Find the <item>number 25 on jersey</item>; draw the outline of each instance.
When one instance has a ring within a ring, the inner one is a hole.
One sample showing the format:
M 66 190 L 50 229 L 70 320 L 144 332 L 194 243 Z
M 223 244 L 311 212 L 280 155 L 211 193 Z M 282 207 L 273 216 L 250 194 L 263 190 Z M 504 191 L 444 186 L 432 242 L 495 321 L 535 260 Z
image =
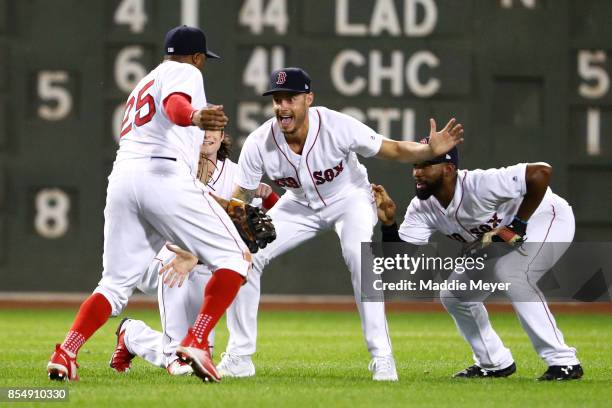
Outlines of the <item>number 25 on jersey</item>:
M 135 108 L 135 114 L 133 122 L 134 126 L 141 126 L 149 122 L 155 114 L 156 110 L 154 100 L 151 94 L 147 93 L 150 87 L 154 84 L 154 80 L 151 80 L 142 87 L 138 94 L 137 100 L 134 96 L 131 96 L 127 102 L 125 109 L 124 117 L 121 124 L 121 129 L 120 138 L 130 132 L 132 128 L 132 122 L 128 123 L 132 109 Z M 142 111 L 147 111 L 146 115 L 142 115 Z M 147 106 L 146 110 L 141 109 L 145 106 Z

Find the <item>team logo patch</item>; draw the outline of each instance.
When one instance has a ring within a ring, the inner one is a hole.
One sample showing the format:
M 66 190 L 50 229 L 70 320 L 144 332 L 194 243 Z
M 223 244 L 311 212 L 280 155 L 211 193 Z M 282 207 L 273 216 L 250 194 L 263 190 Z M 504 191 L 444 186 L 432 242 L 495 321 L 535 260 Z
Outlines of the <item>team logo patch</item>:
M 286 72 L 282 71 L 278 73 L 276 84 L 279 85 L 281 85 L 285 83 L 286 81 Z

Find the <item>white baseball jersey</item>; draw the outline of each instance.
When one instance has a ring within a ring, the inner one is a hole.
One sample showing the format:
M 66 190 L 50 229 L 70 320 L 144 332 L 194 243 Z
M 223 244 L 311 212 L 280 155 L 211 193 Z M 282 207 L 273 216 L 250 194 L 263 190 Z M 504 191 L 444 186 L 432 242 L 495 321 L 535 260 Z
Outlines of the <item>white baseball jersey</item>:
M 239 165 L 229 159 L 223 160 L 225 161 L 217 160 L 215 170 L 209 180 L 207 185 L 210 191 L 216 195 L 224 199 L 231 199 L 239 176 Z M 261 207 L 263 199 L 256 197 L 249 203 L 254 206 Z
M 288 198 L 298 201 L 314 209 L 319 209 L 330 205 L 344 197 L 351 190 L 370 187 L 365 167 L 359 163 L 356 153 L 368 158 L 376 155 L 381 147 L 383 136 L 350 116 L 322 107 L 311 107 L 309 111 L 309 130 L 302 154 L 298 155 L 291 150 L 275 118 L 270 119 L 249 135 L 242 149 L 239 161 L 240 170 L 238 184 L 243 188 L 250 190 L 256 189 L 264 173 L 279 186 L 287 190 Z
M 294 153 L 287 144 L 275 118 L 269 120 L 249 135 L 242 149 L 239 161 L 239 186 L 251 190 L 255 189 L 264 173 L 278 185 L 287 191 L 268 213 L 275 226 L 277 239 L 253 256 L 253 268 L 246 285 L 242 287 L 227 314 L 227 322 L 230 335 L 227 348 L 227 352 L 239 355 L 252 355 L 256 349 L 258 303 L 260 294 L 260 278 L 266 264 L 304 242 L 315 237 L 322 231 L 334 230 L 339 238 L 343 257 L 350 272 L 357 308 L 361 318 L 363 333 L 368 350 L 373 357 L 391 356 L 392 351 L 383 302 L 362 302 L 361 273 L 361 243 L 370 241 L 377 218 L 375 206 L 365 167 L 358 162 L 357 154 L 367 157 L 377 155 L 384 137 L 350 116 L 322 107 L 309 108 L 309 130 L 301 156 Z
M 399 236 L 404 241 L 412 243 L 425 243 L 436 230 L 451 238 L 463 242 L 470 242 L 499 226 L 510 224 L 520 205 L 526 192 L 525 174 L 527 165 L 523 163 L 499 169 L 477 170 L 462 170 L 458 171 L 454 197 L 447 208 L 443 208 L 433 195 L 424 201 L 414 197 L 407 210 L 404 220 L 399 229 Z M 568 205 L 563 199 L 552 192 L 549 188 L 535 214 L 549 208 L 551 203 L 562 202 Z
M 187 163 L 193 173 L 197 167 L 200 149 L 203 139 L 203 131 L 194 126 L 183 127 L 174 125 L 167 116 L 162 102 L 172 93 L 182 93 L 190 97 L 192 106 L 196 108 L 202 108 L 206 106 L 206 100 L 202 74 L 197 68 L 189 64 L 172 61 L 165 61 L 143 78 L 134 89 L 128 99 L 125 116 L 122 122 L 119 147 L 117 160 L 145 157 L 158 156 L 176 158 Z
M 238 165 L 229 159 L 227 159 L 222 161 L 218 159 L 215 165 L 215 169 L 208 182 L 208 186 L 211 191 L 218 196 L 225 199 L 230 199 L 232 195 L 238 175 Z
M 539 356 L 550 365 L 573 365 L 579 363 L 575 349 L 565 344 L 562 333 L 558 328 L 543 296 L 535 284 L 555 263 L 563 255 L 574 235 L 575 222 L 571 208 L 565 200 L 554 194 L 549 187 L 542 201 L 529 220 L 526 237 L 527 243 L 521 252 L 512 252 L 499 259 L 494 265 L 496 277 L 503 282 L 511 282 L 512 288 L 507 293 L 522 324 Z M 439 231 L 460 242 L 470 242 L 497 227 L 510 224 L 527 191 L 526 182 L 526 163 L 498 169 L 459 170 L 454 196 L 447 208 L 443 208 L 433 195 L 425 201 L 415 197 L 409 205 L 404 221 L 399 230 L 400 238 L 404 241 L 416 244 L 427 242 L 433 232 Z M 495 370 L 506 368 L 514 362 L 511 352 L 504 344 L 489 322 L 487 311 L 482 303 L 473 297 L 467 303 L 449 291 L 441 291 L 440 298 L 447 311 L 452 315 L 460 332 L 471 346 L 475 363 L 480 367 Z M 567 246 L 544 246 L 544 242 L 568 243 Z M 523 301 L 526 293 L 532 293 L 532 301 Z M 449 280 L 465 275 L 452 273 Z M 515 299 L 513 293 L 520 293 L 524 297 Z
M 212 269 L 230 269 L 245 276 L 250 268 L 250 255 L 238 232 L 226 212 L 208 193 L 208 188 L 195 179 L 200 149 L 205 134 L 195 126 L 183 127 L 173 124 L 168 118 L 163 107 L 164 98 L 173 93 L 183 93 L 191 98 L 191 103 L 195 108 L 203 107 L 206 101 L 201 72 L 190 64 L 167 61 L 158 66 L 141 80 L 129 97 L 122 126 L 120 147 L 109 179 L 105 211 L 103 267 L 102 278 L 94 292 L 103 294 L 111 305 L 113 316 L 121 313 L 134 289 L 140 282 L 147 267 L 166 242 L 172 242 L 194 254 Z

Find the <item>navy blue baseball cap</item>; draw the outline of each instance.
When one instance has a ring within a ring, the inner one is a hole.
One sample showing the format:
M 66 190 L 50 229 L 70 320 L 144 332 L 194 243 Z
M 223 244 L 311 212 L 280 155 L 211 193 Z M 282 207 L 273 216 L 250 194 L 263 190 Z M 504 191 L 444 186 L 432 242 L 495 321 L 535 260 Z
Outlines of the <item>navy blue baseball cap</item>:
M 199 28 L 183 25 L 171 29 L 166 35 L 164 49 L 166 55 L 191 55 L 197 53 L 203 53 L 209 58 L 217 59 L 221 56 L 207 49 L 206 37 L 203 31 Z
M 456 146 L 455 146 L 447 153 L 427 161 L 426 163 L 432 164 L 449 163 L 454 164 L 458 169 L 458 164 L 459 160 L 458 155 L 458 150 Z M 420 140 L 420 144 L 429 144 L 429 136 Z
M 269 89 L 261 95 L 266 96 L 278 92 L 311 93 L 311 79 L 307 72 L 300 68 L 292 67 L 287 67 L 275 71 L 270 75 Z

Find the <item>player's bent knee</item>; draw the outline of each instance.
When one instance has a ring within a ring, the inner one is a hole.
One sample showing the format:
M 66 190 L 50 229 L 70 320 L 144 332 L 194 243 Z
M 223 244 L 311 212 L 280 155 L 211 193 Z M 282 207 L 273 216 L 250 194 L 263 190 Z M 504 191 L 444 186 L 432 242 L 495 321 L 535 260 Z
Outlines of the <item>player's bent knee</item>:
M 250 252 L 247 251 L 249 256 L 245 256 L 243 259 L 229 258 L 218 260 L 216 263 L 214 270 L 224 269 L 228 269 L 236 272 L 244 277 L 246 277 L 252 265 L 251 259 Z
M 445 290 L 441 290 L 439 294 L 441 303 L 442 303 L 445 308 L 449 311 L 455 308 L 459 305 L 460 301 L 451 291 Z
M 127 304 L 132 291 L 131 289 L 129 294 L 124 293 L 124 291 L 109 287 L 105 285 L 101 284 L 92 293 L 98 293 L 104 296 L 108 301 L 111 306 L 112 310 L 111 315 L 113 317 L 119 316 Z
M 346 248 L 345 246 L 342 250 L 343 259 L 350 270 L 353 270 L 353 268 L 357 268 L 360 266 L 361 258 L 361 247 L 354 247 Z
M 259 275 L 263 274 L 262 273 L 264 268 L 266 267 L 270 260 L 270 258 L 260 253 L 262 252 L 259 252 L 253 256 L 253 260 L 251 273 L 256 273 Z

